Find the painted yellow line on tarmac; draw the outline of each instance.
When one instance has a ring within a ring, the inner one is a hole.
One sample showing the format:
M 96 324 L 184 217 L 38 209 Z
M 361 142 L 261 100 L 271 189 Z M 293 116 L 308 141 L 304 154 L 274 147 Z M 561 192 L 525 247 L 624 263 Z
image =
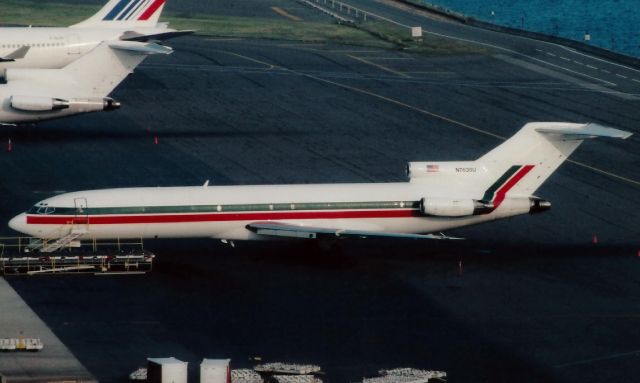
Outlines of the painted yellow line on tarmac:
M 378 57 L 371 57 L 367 56 L 366 59 L 371 60 L 415 60 L 415 58 L 411 57 L 382 57 L 384 56 Z
M 272 6 L 271 9 L 278 14 L 291 20 L 296 21 L 301 21 L 302 19 L 285 11 L 285 10 L 281 8 L 276 6 Z
M 205 41 L 241 41 L 244 39 L 240 38 L 206 38 Z
M 327 50 L 324 52 L 335 53 L 360 53 L 358 54 L 365 53 L 379 53 L 383 51 L 379 50 L 367 50 L 349 49 L 337 49 L 333 50 Z
M 443 71 L 406 71 L 408 72 L 404 72 L 404 73 L 412 75 L 413 74 L 426 74 L 445 75 L 453 75 L 457 74 L 455 72 Z
M 408 104 L 398 100 L 356 87 L 340 83 L 313 75 L 299 72 L 272 64 L 246 56 L 232 52 L 219 50 L 220 52 L 238 57 L 273 68 L 279 68 L 313 79 L 317 81 L 326 83 L 358 93 L 368 95 L 393 104 L 398 105 L 421 114 L 427 115 L 450 123 L 466 129 L 472 131 L 504 141 L 507 137 L 502 136 L 448 117 Z M 567 162 L 606 176 L 629 183 L 635 186 L 640 186 L 640 181 L 626 177 L 580 162 L 568 159 Z
M 404 73 L 400 72 L 379 64 L 372 62 L 361 57 L 356 56 L 347 54 L 349 55 L 346 56 L 349 57 L 353 59 L 369 65 L 388 72 L 402 77 L 409 78 L 411 77 L 409 76 Z

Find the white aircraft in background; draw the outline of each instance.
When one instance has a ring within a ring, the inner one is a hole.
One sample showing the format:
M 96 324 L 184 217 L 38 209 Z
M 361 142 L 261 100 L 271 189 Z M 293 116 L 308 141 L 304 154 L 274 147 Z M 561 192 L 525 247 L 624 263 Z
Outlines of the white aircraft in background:
M 408 168 L 409 182 L 342 184 L 239 186 L 215 186 L 136 188 L 107 189 L 66 193 L 39 202 L 28 211 L 13 218 L 8 225 L 16 231 L 40 238 L 56 239 L 62 243 L 85 239 L 208 237 L 226 240 L 250 240 L 287 237 L 295 238 L 346 237 L 393 237 L 431 239 L 451 239 L 438 232 L 450 229 L 528 213 L 541 212 L 550 209 L 550 203 L 532 194 L 586 138 L 603 137 L 628 138 L 631 133 L 598 125 L 554 122 L 527 123 L 516 135 L 475 161 L 461 162 L 410 162 Z
M 171 48 L 156 44 L 132 41 L 105 41 L 96 46 L 89 52 L 61 69 L 20 69 L 14 68 L 6 70 L 6 84 L 0 84 L 0 124 L 13 124 L 39 121 L 58 118 L 78 114 L 104 110 L 109 111 L 117 108 L 121 105 L 108 96 L 148 54 L 168 54 L 172 52 Z
M 95 48 L 103 41 L 156 41 L 191 33 L 194 31 L 178 31 L 168 28 L 167 23 L 157 23 L 167 0 L 110 0 L 98 13 L 86 20 L 69 27 L 36 27 L 32 28 L 14 27 L 0 28 L 0 76 L 5 76 L 5 70 L 9 68 L 43 68 L 56 69 L 64 67 Z

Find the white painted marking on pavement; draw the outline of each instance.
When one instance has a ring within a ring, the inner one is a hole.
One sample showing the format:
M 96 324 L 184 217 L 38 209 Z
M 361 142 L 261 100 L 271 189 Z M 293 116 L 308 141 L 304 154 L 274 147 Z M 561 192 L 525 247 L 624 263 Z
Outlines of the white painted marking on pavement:
M 579 361 L 561 364 L 554 366 L 556 368 L 561 368 L 574 366 L 588 364 L 595 362 L 603 361 L 623 357 L 632 356 L 636 357 L 640 354 L 640 350 L 634 350 L 634 351 L 619 353 L 611 354 L 603 356 L 586 359 Z
M 592 59 L 598 61 L 623 68 L 640 73 L 640 70 L 621 64 L 611 61 L 603 59 L 583 53 L 565 46 L 557 44 L 553 44 L 557 46 L 558 46 L 575 54 Z M 550 43 L 548 44 L 552 44 L 554 43 Z

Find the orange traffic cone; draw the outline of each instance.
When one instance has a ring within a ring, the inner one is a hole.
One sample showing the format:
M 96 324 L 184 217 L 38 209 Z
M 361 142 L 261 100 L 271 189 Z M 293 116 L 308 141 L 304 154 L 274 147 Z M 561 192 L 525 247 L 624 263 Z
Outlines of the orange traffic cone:
M 598 239 L 597 235 L 594 234 L 592 238 L 592 244 L 596 245 L 597 243 L 598 245 Z

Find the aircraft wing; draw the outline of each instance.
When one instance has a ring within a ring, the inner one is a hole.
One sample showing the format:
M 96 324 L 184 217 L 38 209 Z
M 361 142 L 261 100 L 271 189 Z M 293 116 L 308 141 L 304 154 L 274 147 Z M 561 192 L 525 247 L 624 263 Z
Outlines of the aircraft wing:
M 3 57 L 0 57 L 0 62 L 11 62 L 16 60 L 17 59 L 21 59 L 25 57 L 30 48 L 30 46 L 23 46 Z
M 122 41 L 115 41 L 113 42 L 108 42 L 109 47 L 120 50 L 133 52 L 139 54 L 147 55 L 158 54 L 171 54 L 173 51 L 173 49 L 169 47 L 155 43 L 145 43 Z
M 170 30 L 165 32 L 149 34 L 143 34 L 138 32 L 132 31 L 126 31 L 120 36 L 120 40 L 127 41 L 136 41 L 140 42 L 155 41 L 161 41 L 165 40 L 195 33 L 195 30 L 186 30 L 182 31 Z
M 326 237 L 352 237 L 363 238 L 376 237 L 397 238 L 420 239 L 455 240 L 459 240 L 463 238 L 450 237 L 440 234 L 420 234 L 398 233 L 375 231 L 347 230 L 339 229 L 302 226 L 284 223 L 272 222 L 255 222 L 247 225 L 246 228 L 260 235 L 276 237 L 281 237 L 311 239 Z

